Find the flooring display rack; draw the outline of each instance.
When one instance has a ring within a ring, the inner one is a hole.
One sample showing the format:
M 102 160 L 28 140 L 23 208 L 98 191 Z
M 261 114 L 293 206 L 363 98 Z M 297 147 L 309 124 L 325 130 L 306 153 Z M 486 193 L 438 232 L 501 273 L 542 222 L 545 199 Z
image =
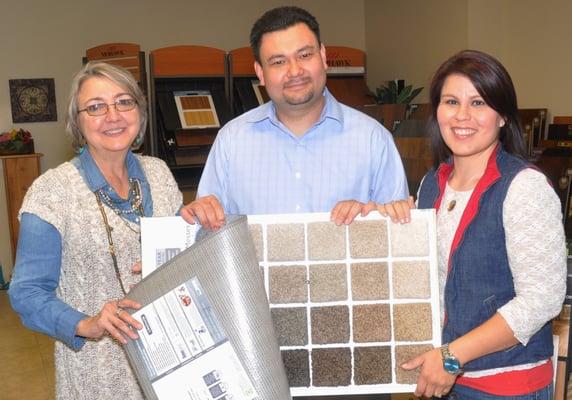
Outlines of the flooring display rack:
M 151 119 L 153 126 L 152 154 L 165 160 L 172 171 L 181 189 L 196 188 L 209 152 L 218 131 L 232 116 L 230 105 L 228 99 L 228 89 L 226 51 L 204 46 L 183 45 L 157 49 L 150 52 L 150 65 Z

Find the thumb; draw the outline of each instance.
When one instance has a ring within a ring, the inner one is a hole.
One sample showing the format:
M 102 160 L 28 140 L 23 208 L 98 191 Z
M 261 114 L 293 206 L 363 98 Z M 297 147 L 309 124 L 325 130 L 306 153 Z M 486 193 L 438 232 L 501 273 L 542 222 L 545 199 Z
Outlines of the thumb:
M 408 204 L 411 209 L 414 209 L 415 207 L 415 200 L 413 196 L 409 196 L 408 199 Z
M 367 216 L 370 212 L 376 208 L 376 204 L 375 202 L 370 200 L 367 204 L 363 205 L 361 211 L 360 215 L 363 217 Z
M 411 370 L 415 369 L 423 364 L 423 357 L 420 356 L 409 360 L 401 365 L 401 369 L 402 368 L 406 370 Z

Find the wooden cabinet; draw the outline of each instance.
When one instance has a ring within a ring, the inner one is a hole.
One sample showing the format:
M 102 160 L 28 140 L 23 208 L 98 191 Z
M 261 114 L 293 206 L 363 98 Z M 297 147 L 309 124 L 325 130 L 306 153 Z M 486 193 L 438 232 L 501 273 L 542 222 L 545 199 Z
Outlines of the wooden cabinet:
M 0 156 L 2 163 L 4 174 L 4 179 L 8 217 L 12 255 L 13 260 L 15 259 L 19 228 L 18 213 L 27 190 L 32 183 L 40 175 L 40 159 L 44 154 L 36 154 L 15 155 L 5 156 Z

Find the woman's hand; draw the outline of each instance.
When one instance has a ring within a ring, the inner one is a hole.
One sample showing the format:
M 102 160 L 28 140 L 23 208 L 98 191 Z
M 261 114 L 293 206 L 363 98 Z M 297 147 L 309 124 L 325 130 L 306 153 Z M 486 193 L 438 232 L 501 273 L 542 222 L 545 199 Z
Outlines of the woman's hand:
M 142 264 L 140 260 L 133 265 L 131 270 L 132 274 L 136 275 L 141 274 L 142 270 Z
M 411 218 L 411 209 L 415 209 L 415 204 L 414 199 L 411 195 L 407 200 L 402 200 L 396 201 L 386 204 L 378 204 L 377 209 L 380 214 L 385 217 L 389 217 L 392 222 L 404 224 L 410 222 Z
M 430 398 L 434 396 L 439 398 L 444 395 L 448 394 L 456 379 L 455 375 L 450 374 L 443 369 L 443 361 L 440 348 L 436 348 L 423 354 L 404 363 L 401 367 L 406 370 L 411 370 L 420 367 L 420 371 L 415 392 L 415 396 L 424 396 Z
M 127 344 L 126 336 L 134 340 L 140 336 L 131 328 L 139 329 L 143 328 L 142 324 L 132 317 L 124 308 L 138 309 L 141 308 L 141 304 L 129 299 L 123 299 L 116 301 L 110 301 L 106 302 L 101 310 L 97 315 L 83 319 L 78 324 L 76 331 L 76 335 L 92 339 L 100 339 L 104 334 L 108 334 L 122 344 Z

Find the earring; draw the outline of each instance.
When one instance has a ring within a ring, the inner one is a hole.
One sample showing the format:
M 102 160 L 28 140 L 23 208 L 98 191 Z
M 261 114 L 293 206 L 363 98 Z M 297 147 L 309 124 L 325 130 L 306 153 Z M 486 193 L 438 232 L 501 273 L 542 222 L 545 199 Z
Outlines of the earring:
M 132 147 L 134 149 L 138 149 L 141 145 L 143 142 L 143 135 L 138 135 L 132 144 L 131 148 Z

